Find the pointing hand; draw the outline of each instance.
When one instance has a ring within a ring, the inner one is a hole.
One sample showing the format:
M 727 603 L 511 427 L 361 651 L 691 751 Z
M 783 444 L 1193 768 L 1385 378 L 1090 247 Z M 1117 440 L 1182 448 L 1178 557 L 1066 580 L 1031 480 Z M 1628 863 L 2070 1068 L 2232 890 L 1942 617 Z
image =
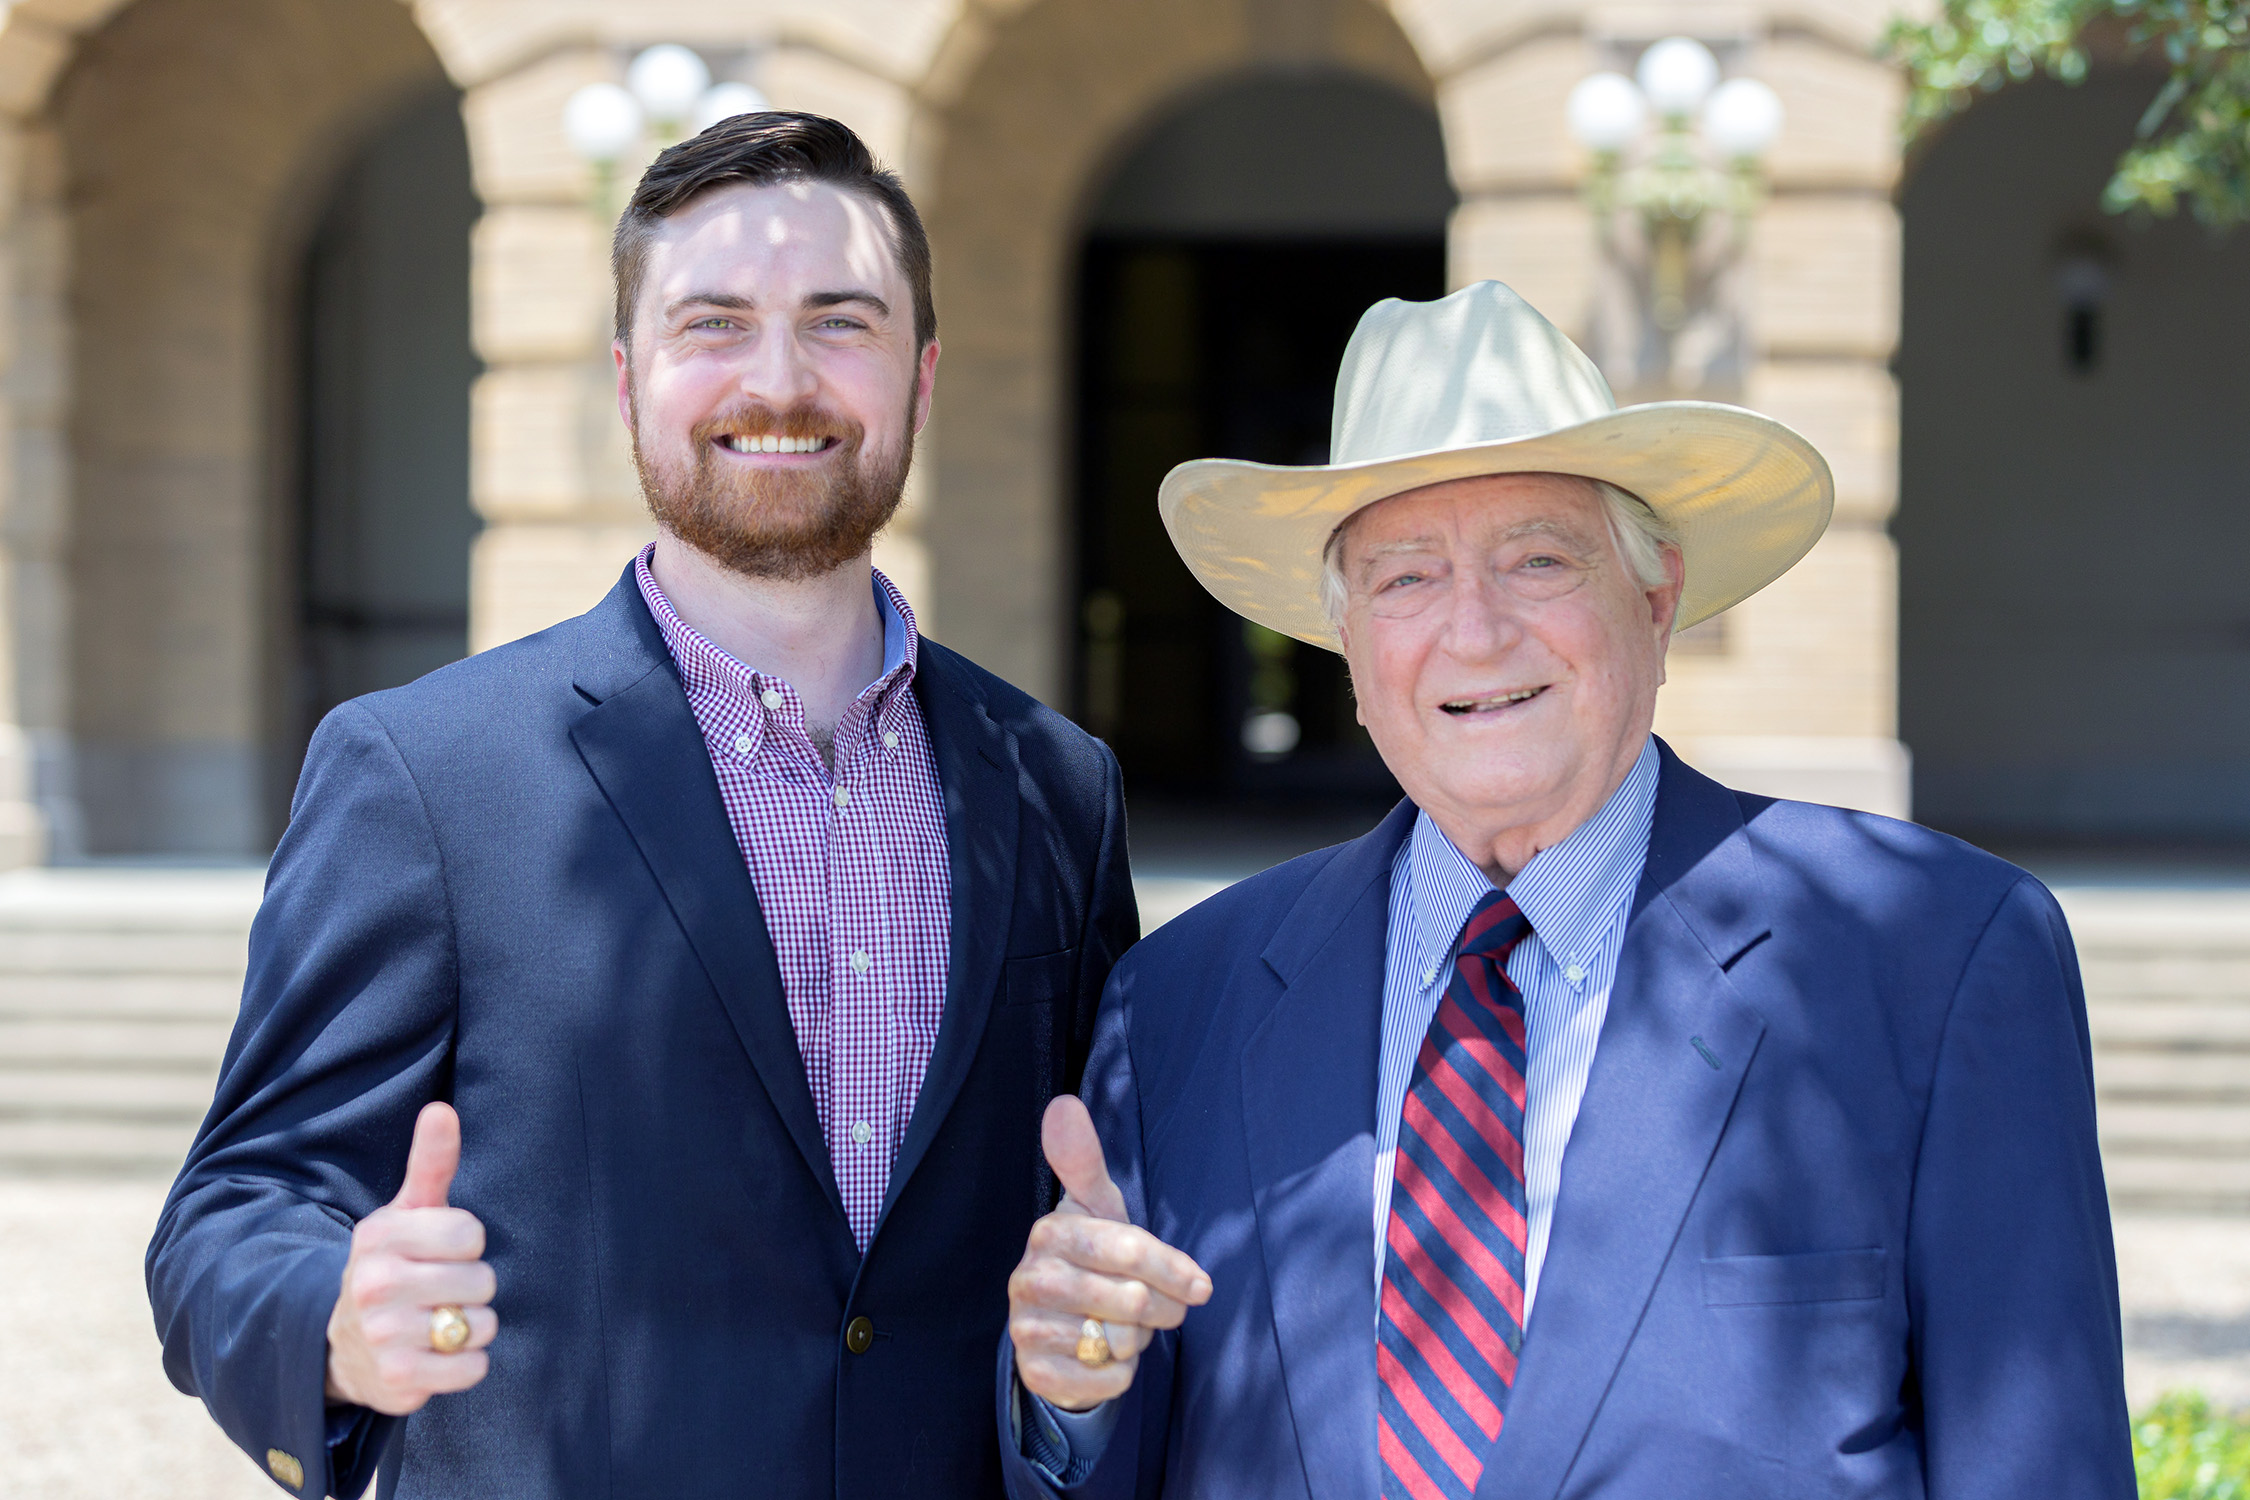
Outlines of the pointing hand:
M 1210 1278 L 1190 1257 L 1129 1222 L 1122 1195 L 1108 1175 L 1103 1152 L 1085 1105 L 1067 1094 L 1051 1101 L 1043 1122 L 1043 1151 L 1067 1194 L 1058 1208 L 1033 1225 L 1025 1257 L 1010 1278 L 1010 1331 L 1019 1377 L 1027 1390 L 1066 1410 L 1085 1410 L 1122 1394 L 1132 1384 L 1139 1356 L 1156 1330 L 1179 1327 L 1188 1307 L 1204 1304 L 1211 1294 Z M 1103 1321 L 1114 1362 L 1094 1369 L 1077 1359 L 1082 1326 L 1089 1317 Z
M 424 1107 L 416 1122 L 402 1189 L 393 1201 L 358 1223 L 329 1326 L 326 1395 L 331 1403 L 358 1405 L 395 1417 L 417 1411 L 432 1395 L 468 1389 L 483 1379 L 489 1363 L 485 1349 L 497 1332 L 497 1319 L 489 1305 L 495 1291 L 495 1274 L 481 1259 L 486 1241 L 482 1224 L 467 1211 L 447 1206 L 447 1195 L 461 1156 L 459 1117 L 450 1105 L 433 1102 Z M 461 1307 L 471 1334 L 460 1353 L 438 1353 L 431 1344 L 432 1311 L 441 1306 Z

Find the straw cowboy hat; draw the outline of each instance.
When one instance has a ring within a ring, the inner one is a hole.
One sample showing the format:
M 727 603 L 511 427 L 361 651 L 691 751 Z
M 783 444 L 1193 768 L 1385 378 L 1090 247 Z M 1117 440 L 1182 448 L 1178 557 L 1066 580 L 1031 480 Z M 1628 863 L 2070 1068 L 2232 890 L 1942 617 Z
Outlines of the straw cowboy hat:
M 1828 464 L 1804 438 L 1776 421 L 1739 408 L 1707 402 L 1667 401 L 1619 409 L 1605 380 L 1584 353 L 1509 287 L 1487 280 L 1430 303 L 1384 300 L 1364 314 L 1341 360 L 1328 465 L 1286 466 L 1209 458 L 1179 465 L 1162 481 L 1157 504 L 1173 543 L 1197 579 L 1229 609 L 1284 634 L 1335 651 L 1342 642 L 1319 602 L 1323 551 L 1336 528 L 1357 511 L 1389 496 L 1451 479 L 1503 473 L 1556 472 L 1607 481 L 1637 496 L 1674 527 L 1680 539 L 1686 578 L 1676 629 L 1711 617 L 1753 594 L 1796 564 L 1823 534 L 1833 510 L 1834 487 Z

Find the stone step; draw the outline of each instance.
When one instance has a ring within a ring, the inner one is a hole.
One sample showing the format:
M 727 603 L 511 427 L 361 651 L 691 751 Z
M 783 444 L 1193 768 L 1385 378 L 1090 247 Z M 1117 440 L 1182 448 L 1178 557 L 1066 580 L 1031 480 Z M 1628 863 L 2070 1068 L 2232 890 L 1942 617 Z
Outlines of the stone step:
M 2168 1151 L 2153 1153 L 2119 1147 L 2104 1147 L 2103 1166 L 2110 1197 L 2117 1208 L 2140 1211 L 2178 1211 L 2250 1214 L 2250 1157 L 2209 1157 Z
M 2167 1101 L 2138 1102 L 2105 1101 L 2099 1106 L 2098 1127 L 2104 1150 L 2141 1154 L 2176 1153 L 2184 1156 L 2239 1158 L 2250 1163 L 2250 1104 Z
M 192 1143 L 196 1123 L 41 1118 L 21 1119 L 0 1118 L 0 1171 L 48 1174 L 175 1174 Z
M 0 1021 L 0 1069 L 60 1068 L 201 1069 L 215 1077 L 228 1037 L 228 1026 L 203 1020 L 146 1019 L 126 1020 L 34 1019 Z
M 2250 1104 L 2250 1056 L 2227 1050 L 2132 1049 L 2108 1045 L 2097 1052 L 2095 1062 L 2096 1087 L 2103 1101 L 2157 1098 Z
M 0 977 L 27 975 L 84 975 L 241 976 L 247 957 L 247 934 L 204 931 L 148 931 L 86 929 L 71 931 L 17 931 L 0 931 Z
M 222 974 L 92 974 L 84 973 L 0 974 L 0 1021 L 55 1019 L 170 1020 L 207 1022 L 230 1028 L 240 1003 L 241 977 L 238 969 Z
M 2191 1001 L 2090 999 L 2088 1005 L 2089 1024 L 2095 1048 L 2119 1047 L 2145 1049 L 2162 1047 L 2191 1051 L 2221 1051 L 2239 1053 L 2250 1065 L 2250 1006 L 2214 1005 Z
M 106 1067 L 100 1069 L 10 1068 L 0 1064 L 0 1118 L 101 1119 L 196 1124 L 211 1104 L 214 1081 L 203 1069 Z
M 2087 995 L 2120 1001 L 2171 998 L 2250 1008 L 2250 961 L 2188 962 L 2174 956 L 2149 955 L 2145 959 L 2130 956 L 2110 957 L 2097 962 L 2081 962 L 2082 979 Z

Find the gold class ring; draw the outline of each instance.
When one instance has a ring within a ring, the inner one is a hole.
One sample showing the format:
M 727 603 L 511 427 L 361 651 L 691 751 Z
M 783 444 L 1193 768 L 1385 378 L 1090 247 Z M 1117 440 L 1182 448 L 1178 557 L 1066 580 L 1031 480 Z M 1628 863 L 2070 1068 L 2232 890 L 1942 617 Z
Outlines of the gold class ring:
M 443 1305 L 433 1309 L 430 1316 L 429 1341 L 433 1350 L 442 1354 L 452 1354 L 461 1351 L 469 1342 L 471 1335 L 470 1325 L 461 1307 L 456 1305 Z
M 1076 1350 L 1076 1357 L 1080 1363 L 1090 1368 L 1102 1368 L 1113 1362 L 1114 1357 L 1103 1321 L 1088 1317 L 1082 1323 Z

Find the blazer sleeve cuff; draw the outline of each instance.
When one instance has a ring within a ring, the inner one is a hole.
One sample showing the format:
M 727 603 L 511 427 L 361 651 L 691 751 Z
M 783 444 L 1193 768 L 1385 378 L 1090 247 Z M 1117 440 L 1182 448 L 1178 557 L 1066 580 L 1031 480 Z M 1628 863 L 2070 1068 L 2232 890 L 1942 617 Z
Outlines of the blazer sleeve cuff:
M 286 1492 L 308 1496 L 360 1496 L 371 1486 L 384 1452 L 401 1421 L 358 1407 L 331 1408 L 326 1401 L 327 1327 L 349 1250 L 339 1246 L 298 1257 L 285 1275 L 277 1305 L 286 1310 L 276 1331 L 275 1393 L 270 1409 L 277 1419 L 266 1433 L 249 1435 L 243 1445 L 260 1467 Z

